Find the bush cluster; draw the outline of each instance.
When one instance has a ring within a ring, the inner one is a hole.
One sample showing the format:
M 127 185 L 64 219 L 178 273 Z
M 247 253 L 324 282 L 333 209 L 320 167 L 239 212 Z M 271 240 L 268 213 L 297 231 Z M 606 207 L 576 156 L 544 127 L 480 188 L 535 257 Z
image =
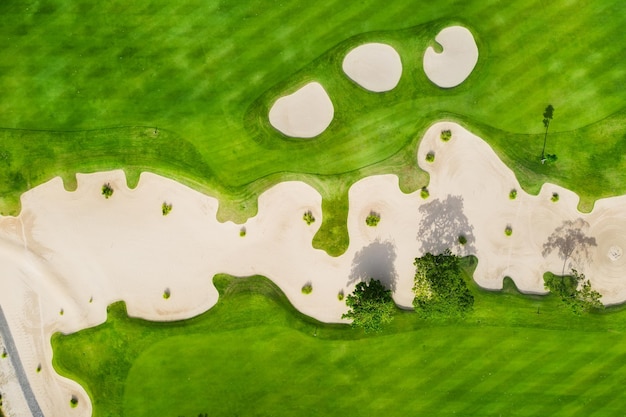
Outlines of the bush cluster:
M 308 224 L 306 225 L 311 225 L 314 221 L 315 223 L 315 219 L 311 211 L 309 210 L 310 211 L 306 211 L 303 216 L 303 220 Z
M 377 226 L 381 219 L 380 214 L 376 213 L 372 211 L 367 217 L 366 220 L 366 224 L 371 227 L 373 227 Z
M 559 276 L 549 273 L 544 276 L 544 288 L 559 297 L 568 308 L 576 315 L 580 315 L 587 312 L 604 308 L 604 306 L 600 300 L 601 296 L 598 292 L 592 289 L 590 281 L 586 279 L 584 274 L 580 273 L 573 268 L 570 275 L 564 276 Z
M 452 136 L 452 134 L 451 130 L 442 130 L 440 136 L 440 137 L 442 141 L 446 142 L 450 140 Z
M 114 190 L 113 189 L 110 185 L 110 183 L 105 183 L 102 187 L 102 194 L 106 199 L 110 198 L 113 194 Z

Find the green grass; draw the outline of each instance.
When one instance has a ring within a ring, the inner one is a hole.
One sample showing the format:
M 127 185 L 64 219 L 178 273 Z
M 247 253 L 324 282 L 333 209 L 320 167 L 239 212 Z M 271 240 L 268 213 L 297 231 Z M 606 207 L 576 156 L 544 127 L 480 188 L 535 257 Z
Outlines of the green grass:
M 398 310 L 395 321 L 379 335 L 368 335 L 344 325 L 323 325 L 296 312 L 276 286 L 262 277 L 239 279 L 219 275 L 214 280 L 220 292 L 220 303 L 203 315 L 184 322 L 158 323 L 127 318 L 123 303 L 112 304 L 106 324 L 70 335 L 53 335 L 54 367 L 60 372 L 80 381 L 91 395 L 96 416 L 147 416 L 152 415 L 195 416 L 202 412 L 211 415 L 341 416 L 350 415 L 392 416 L 421 415 L 491 415 L 524 416 L 547 415 L 616 415 L 622 412 L 620 387 L 626 382 L 626 316 L 615 309 L 582 317 L 573 316 L 554 296 L 521 296 L 507 278 L 503 292 L 481 291 L 467 275 L 467 279 L 476 298 L 474 312 L 463 321 L 431 323 L 418 320 L 414 313 Z

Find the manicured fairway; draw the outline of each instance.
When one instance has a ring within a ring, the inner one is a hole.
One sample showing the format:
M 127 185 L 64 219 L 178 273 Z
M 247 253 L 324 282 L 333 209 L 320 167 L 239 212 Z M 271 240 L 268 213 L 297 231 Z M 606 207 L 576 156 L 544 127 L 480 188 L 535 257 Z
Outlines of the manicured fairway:
M 386 416 L 426 415 L 525 416 L 550 415 L 619 415 L 623 409 L 621 394 L 626 378 L 626 315 L 616 312 L 577 318 L 562 308 L 561 303 L 551 297 L 519 296 L 509 282 L 504 293 L 488 293 L 472 287 L 477 299 L 475 312 L 463 322 L 431 324 L 419 321 L 411 312 L 401 312 L 390 328 L 380 335 L 367 336 L 348 327 L 319 324 L 295 312 L 282 294 L 264 278 L 234 279 L 222 276 L 215 278 L 222 298 L 214 309 L 192 320 L 175 323 L 151 323 L 126 318 L 122 304 L 113 306 L 107 324 L 72 335 L 53 337 L 55 368 L 83 382 L 95 401 L 95 416 L 196 416 L 200 413 L 247 416 L 266 415 L 338 416 L 353 415 Z

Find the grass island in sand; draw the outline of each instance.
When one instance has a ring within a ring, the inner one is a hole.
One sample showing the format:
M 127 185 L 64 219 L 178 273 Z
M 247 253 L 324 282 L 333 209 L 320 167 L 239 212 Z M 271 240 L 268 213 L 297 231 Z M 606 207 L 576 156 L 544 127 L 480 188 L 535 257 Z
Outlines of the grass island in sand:
M 623 369 L 626 287 L 623 250 L 626 246 L 624 137 L 626 133 L 625 70 L 618 60 L 626 23 L 620 2 L 466 2 L 337 2 L 177 2 L 154 0 L 137 4 L 43 1 L 29 6 L 11 0 L 1 3 L 0 91 L 5 91 L 0 108 L 0 303 L 8 324 L 1 335 L 0 375 L 3 412 L 7 415 L 139 416 L 146 415 L 415 415 L 615 415 L 621 412 L 619 388 L 626 379 Z M 428 321 L 413 313 L 414 258 L 448 249 L 461 256 L 462 276 L 475 300 L 473 310 L 459 320 Z M 398 311 L 381 333 L 366 334 L 345 325 L 346 301 L 358 283 L 375 278 L 391 290 Z M 576 316 L 555 294 L 548 294 L 543 281 L 575 270 L 584 274 L 608 308 Z M 549 103 L 555 107 L 547 129 L 541 114 Z M 539 158 L 544 139 L 549 160 Z

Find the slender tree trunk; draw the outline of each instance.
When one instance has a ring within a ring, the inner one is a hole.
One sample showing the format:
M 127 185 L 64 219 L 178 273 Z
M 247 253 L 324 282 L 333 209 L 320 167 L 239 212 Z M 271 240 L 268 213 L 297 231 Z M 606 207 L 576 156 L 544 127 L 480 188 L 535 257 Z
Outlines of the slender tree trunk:
M 542 162 L 542 164 L 545 158 L 545 150 L 546 146 L 547 136 L 549 126 L 549 122 L 548 125 L 546 127 L 544 138 L 544 140 L 541 157 Z

